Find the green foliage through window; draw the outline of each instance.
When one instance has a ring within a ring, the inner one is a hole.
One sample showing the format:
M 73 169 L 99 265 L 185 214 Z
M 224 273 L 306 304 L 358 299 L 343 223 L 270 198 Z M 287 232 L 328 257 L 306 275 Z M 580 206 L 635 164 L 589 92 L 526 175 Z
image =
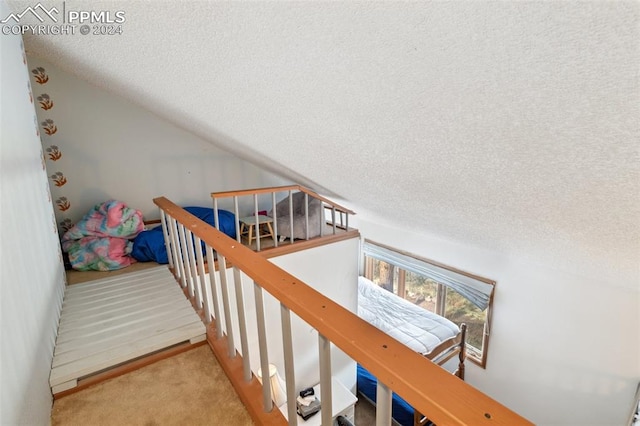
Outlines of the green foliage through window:
M 444 317 L 459 325 L 466 322 L 467 328 L 466 340 L 468 349 L 467 355 L 471 360 L 484 367 L 486 362 L 486 349 L 488 338 L 488 328 L 489 314 L 491 306 L 483 311 L 468 300 L 458 292 L 432 279 L 377 259 L 365 256 L 365 276 L 378 285 L 420 307 Z

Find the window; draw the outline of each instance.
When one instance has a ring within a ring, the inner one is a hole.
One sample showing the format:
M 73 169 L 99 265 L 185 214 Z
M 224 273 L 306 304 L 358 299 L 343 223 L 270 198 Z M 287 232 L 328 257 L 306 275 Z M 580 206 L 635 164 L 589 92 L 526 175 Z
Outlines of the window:
M 364 258 L 364 275 L 376 284 L 425 309 L 445 317 L 458 325 L 466 322 L 467 328 L 466 342 L 468 359 L 484 368 L 486 364 L 486 360 L 490 327 L 492 301 L 495 281 L 473 275 L 433 261 L 366 240 L 363 246 Z

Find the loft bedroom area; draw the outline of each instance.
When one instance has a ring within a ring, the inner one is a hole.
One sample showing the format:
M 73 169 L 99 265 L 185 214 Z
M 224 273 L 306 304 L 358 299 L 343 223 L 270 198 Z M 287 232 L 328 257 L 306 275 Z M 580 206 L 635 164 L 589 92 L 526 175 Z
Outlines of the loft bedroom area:
M 184 206 L 187 211 L 242 244 L 269 257 L 358 236 L 357 230 L 348 227 L 349 217 L 353 212 L 299 185 L 244 190 L 210 194 L 212 207 Z M 150 262 L 166 264 L 170 261 L 165 247 L 168 242 L 161 232 L 160 219 L 144 220 L 141 211 L 114 200 L 94 205 L 77 223 L 69 227 L 61 237 L 63 250 L 70 271 L 67 275 L 68 282 L 74 283 L 83 280 L 101 278 L 98 274 L 88 275 L 86 271 L 118 270 L 134 265 L 134 270 L 149 266 L 135 264 Z
M 358 336 L 355 341 L 360 351 L 364 347 L 374 350 L 374 346 L 358 343 L 362 333 L 369 334 L 363 324 L 354 314 L 359 303 L 355 291 L 359 246 L 358 234 L 322 245 L 316 243 L 315 247 L 324 251 L 324 256 L 312 247 L 307 247 L 315 275 L 314 286 L 319 292 L 274 266 L 260 255 L 265 252 L 246 251 L 248 247 L 235 245 L 236 242 L 165 198 L 154 199 L 161 212 L 162 233 L 169 249 L 169 267 L 205 323 L 208 324 L 207 339 L 255 421 L 260 424 L 273 417 L 269 389 L 264 389 L 263 407 L 258 400 L 248 396 L 256 392 L 255 383 L 256 368 L 265 368 L 270 361 L 277 364 L 287 380 L 286 389 L 300 388 L 298 381 L 315 384 L 314 373 L 293 365 L 294 360 L 315 358 L 308 350 L 316 345 L 301 333 L 305 326 L 297 319 L 282 325 L 284 355 L 284 367 L 276 349 L 266 349 L 266 330 L 270 329 L 268 341 L 273 341 L 279 309 L 267 300 L 263 303 L 262 285 L 257 285 L 268 277 L 270 283 L 279 283 L 263 294 L 266 299 L 276 297 L 284 308 L 287 293 L 289 300 L 285 306 L 296 306 L 291 310 L 308 324 L 321 329 L 333 320 L 340 330 L 335 340 L 353 342 L 354 337 L 346 337 L 354 331 Z M 345 358 L 341 350 L 326 341 L 326 348 L 320 350 L 320 387 L 338 393 L 341 389 L 355 391 L 355 359 L 361 359 L 367 367 L 365 379 L 375 378 L 368 370 L 376 371 L 376 364 L 371 365 L 367 359 L 371 354 L 361 358 L 356 352 Z M 464 378 L 464 332 L 461 340 L 453 339 L 434 346 L 416 358 L 430 364 L 430 358 L 441 364 L 456 356 L 460 363 L 455 375 Z M 470 387 L 464 387 L 478 404 L 484 405 L 483 418 L 495 420 L 507 415 L 507 422 L 524 420 L 484 396 Z M 404 425 L 411 424 L 421 424 L 419 414 L 402 398 L 405 409 L 412 410 L 407 414 L 394 412 L 394 419 Z M 353 409 L 337 408 L 332 417 L 332 405 L 322 404 L 329 419 L 321 417 L 324 425 L 341 412 L 350 421 L 354 420 Z M 386 407 L 383 396 L 378 395 L 379 416 L 387 416 L 391 419 L 391 393 Z M 398 356 L 393 351 L 394 346 L 406 349 L 402 344 L 385 342 L 382 346 L 384 359 L 388 350 L 394 359 Z M 295 405 L 281 406 L 279 412 L 290 418 L 295 415 Z M 234 377 L 232 365 L 237 365 L 242 360 L 243 377 Z M 289 265 L 286 269 L 290 271 L 300 267 L 303 252 L 297 252 L 295 266 Z M 74 294 L 71 287 L 70 296 L 66 297 L 61 322 L 67 319 L 65 310 L 70 308 L 68 301 Z M 331 263 L 331 272 L 322 267 L 318 272 L 318 258 Z M 251 329 L 252 318 L 257 316 L 259 337 Z M 258 193 L 268 193 L 278 189 L 252 190 L 255 202 Z M 105 286 L 104 279 L 88 283 L 90 287 Z M 90 378 L 77 380 L 78 386 L 84 387 L 83 380 L 91 384 L 96 383 Z M 320 318 L 322 325 L 306 309 L 313 309 Z M 431 407 L 431 419 L 438 418 L 437 410 Z M 322 400 L 331 400 L 331 394 L 322 392 Z M 353 277 L 350 281 L 343 278 L 346 270 Z M 294 393 L 287 393 L 287 401 L 295 400 Z M 293 287 L 281 285 L 293 278 Z M 283 318 L 290 318 L 287 310 L 280 313 Z M 320 348 L 325 337 L 318 333 Z M 359 365 L 358 370 L 358 392 L 361 382 Z M 253 280 L 255 300 L 251 297 Z M 324 295 L 333 293 L 333 301 Z M 227 271 L 231 264 L 233 269 L 224 274 L 219 271 Z M 258 367 L 256 359 L 260 359 L 262 366 Z M 351 247 L 345 252 L 344 243 Z M 257 357 L 256 340 L 260 350 Z M 131 282 L 132 287 L 137 287 L 137 282 Z M 463 381 L 453 378 L 457 382 L 464 385 Z M 299 287 L 303 292 L 296 296 Z M 277 230 L 277 214 L 274 223 Z M 322 277 L 322 283 L 318 283 L 318 277 Z M 416 355 L 412 349 L 407 353 Z M 54 356 L 54 365 L 59 364 Z M 62 389 L 61 398 L 67 389 Z M 214 248 L 217 255 L 214 262 Z M 71 307 L 72 313 L 78 307 Z M 258 210 L 258 202 L 253 204 Z M 137 276 L 136 280 L 146 280 Z
M 461 369 L 458 351 L 439 370 L 456 389 L 469 386 L 537 425 L 628 424 L 637 401 L 640 349 L 638 253 L 640 249 L 639 165 L 637 151 L 639 12 L 637 3 L 529 3 L 517 5 L 491 2 L 349 3 L 223 3 L 207 1 L 147 8 L 136 2 L 120 6 L 127 18 L 118 37 L 75 34 L 1 34 L 1 256 L 1 424 L 49 424 L 53 397 L 49 382 L 58 331 L 62 310 L 66 291 L 81 284 L 67 284 L 60 240 L 92 207 L 107 200 L 117 200 L 141 212 L 143 221 L 163 220 L 154 199 L 162 196 L 178 207 L 214 208 L 211 192 L 302 186 L 353 213 L 332 216 L 332 208 L 324 208 L 322 237 L 279 237 L 287 220 L 271 221 L 270 211 L 290 194 L 285 190 L 275 196 L 239 197 L 236 214 L 233 196 L 220 198 L 218 209 L 232 213 L 235 236 L 221 235 L 257 263 L 269 262 L 333 301 L 349 299 L 349 312 L 357 318 L 358 280 L 363 276 L 401 309 L 406 303 L 443 318 L 465 360 Z M 332 363 L 333 376 L 355 396 L 358 364 L 385 384 L 404 371 L 393 362 L 380 366 L 356 355 L 355 364 Z M 197 348 L 165 359 L 170 360 L 208 348 L 206 315 L 165 264 L 159 266 L 204 330 L 183 339 Z M 25 1 L 0 1 L 0 27 L 38 20 Z M 486 309 L 460 299 L 467 278 L 492 288 Z M 194 250 L 195 269 L 185 268 L 193 279 L 218 273 Z M 321 382 L 318 365 L 296 376 L 296 388 Z M 411 392 L 399 391 L 411 407 L 442 395 L 443 385 L 414 400 Z M 153 262 L 139 262 L 109 274 L 154 273 Z M 255 377 L 260 356 L 257 343 L 249 345 L 250 370 Z M 244 296 L 254 297 L 253 277 L 241 271 Z M 310 347 L 318 347 L 318 329 L 306 322 Z M 242 339 L 232 320 L 236 349 L 242 354 Z M 42 8 L 62 10 L 60 2 L 42 2 Z M 268 341 L 270 362 L 277 359 L 271 352 L 282 344 Z M 234 272 L 228 273 L 229 294 L 235 291 Z M 423 406 L 426 415 L 439 416 L 432 406 Z M 156 226 L 163 247 L 167 245 L 158 221 Z M 276 371 L 286 381 L 284 360 Z M 209 306 L 212 322 L 218 323 L 213 303 Z M 263 400 L 261 387 L 251 400 Z M 464 381 L 450 374 L 464 370 Z M 74 271 L 71 275 L 102 273 Z

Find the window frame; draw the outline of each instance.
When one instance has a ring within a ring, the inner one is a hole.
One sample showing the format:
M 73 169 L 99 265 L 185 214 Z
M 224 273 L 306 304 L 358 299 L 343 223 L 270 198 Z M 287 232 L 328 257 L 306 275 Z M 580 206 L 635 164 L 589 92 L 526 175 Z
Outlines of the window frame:
M 473 363 L 484 369 L 486 369 L 492 318 L 493 302 L 495 293 L 496 281 L 476 275 L 448 265 L 392 247 L 370 240 L 364 238 L 363 243 L 377 246 L 382 248 L 445 270 L 454 274 L 457 274 L 492 286 L 487 307 L 485 311 L 485 318 L 482 337 L 482 349 L 480 350 L 472 346 L 467 342 L 466 347 L 467 358 Z M 397 287 L 394 293 L 406 300 L 405 284 L 407 270 L 401 266 L 389 261 L 375 257 L 369 256 L 362 249 L 363 269 L 363 273 L 366 278 L 373 280 L 373 261 L 383 261 L 397 268 L 397 275 L 394 279 L 394 282 L 397 277 Z M 419 274 L 424 277 L 432 280 L 437 283 L 436 314 L 444 317 L 446 302 L 446 294 L 448 287 L 431 277 Z

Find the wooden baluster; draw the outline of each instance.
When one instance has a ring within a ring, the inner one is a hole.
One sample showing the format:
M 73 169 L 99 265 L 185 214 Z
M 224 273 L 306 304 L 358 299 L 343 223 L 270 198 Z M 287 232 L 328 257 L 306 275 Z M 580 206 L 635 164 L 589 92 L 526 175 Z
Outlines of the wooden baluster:
M 172 245 L 170 240 L 169 231 L 170 228 L 167 224 L 168 219 L 167 216 L 163 210 L 160 210 L 160 217 L 163 235 L 165 246 L 167 253 L 169 268 L 174 271 L 174 261 L 172 255 Z
M 254 194 L 254 209 L 255 225 L 256 247 L 256 251 L 260 252 L 261 247 L 260 238 L 261 231 L 260 233 L 260 226 L 258 212 L 258 201 L 257 194 Z
M 376 426 L 391 426 L 392 412 L 392 391 L 384 384 L 378 379 L 377 385 L 376 396 Z
M 200 238 L 196 236 L 195 238 L 196 248 L 196 254 L 198 271 L 198 275 L 200 287 L 201 300 L 199 306 L 204 309 L 205 322 L 208 324 L 211 320 L 210 305 L 210 295 L 207 290 L 204 262 L 202 251 L 202 243 Z
M 274 238 L 274 247 L 278 247 L 278 226 L 277 222 L 276 205 L 276 193 L 272 191 L 272 205 L 274 232 L 273 236 Z
M 254 281 L 254 295 L 256 310 L 256 317 L 257 325 L 260 360 L 262 375 L 262 385 L 264 410 L 268 412 L 273 409 L 273 404 L 271 392 L 271 384 L 269 378 L 269 365 L 268 350 L 266 332 L 264 307 L 263 296 L 263 289 Z
M 180 239 L 182 251 L 183 270 L 185 274 L 184 278 L 185 282 L 183 286 L 187 288 L 191 298 L 193 295 L 191 285 L 192 281 L 189 264 L 189 260 L 187 244 L 187 240 L 185 234 L 185 226 L 180 223 L 178 227 Z
M 283 343 L 286 388 L 287 396 L 287 402 L 288 422 L 290 426 L 297 426 L 296 398 L 294 365 L 293 352 L 292 334 L 290 310 L 284 305 L 280 303 L 281 309 L 281 319 Z
M 222 319 L 220 315 L 219 301 L 218 297 L 216 273 L 214 256 L 212 247 L 207 244 L 207 252 L 206 250 L 207 258 L 208 268 L 210 288 L 212 298 L 212 302 L 214 317 L 216 324 L 216 338 L 219 339 L 223 337 L 222 328 Z
M 250 361 L 245 312 L 244 301 L 244 292 L 242 284 L 242 280 L 241 271 L 234 266 L 233 268 L 233 272 L 235 288 L 235 294 L 239 328 L 242 354 L 244 377 L 246 381 L 251 381 L 252 375 L 250 368 Z
M 234 205 L 235 222 L 236 236 L 236 240 L 241 243 L 240 221 L 239 223 L 240 214 L 239 216 L 238 197 L 236 196 L 233 197 Z
M 176 277 L 180 280 L 180 284 L 183 289 L 186 284 L 184 277 L 185 277 L 184 267 L 181 254 L 181 250 L 179 237 L 178 230 L 178 226 L 177 222 L 173 217 L 169 216 L 170 230 L 170 234 L 172 243 L 171 246 L 174 259 L 176 266 L 174 273 Z
M 194 247 L 193 233 L 190 230 L 186 229 L 187 246 L 189 258 L 189 262 L 188 262 L 191 275 L 191 279 L 189 287 L 189 293 L 190 297 L 195 298 L 197 307 L 201 307 L 201 301 L 197 284 L 198 277 L 197 275 L 195 254 Z
M 222 298 L 223 300 L 223 308 L 225 316 L 225 327 L 227 335 L 228 347 L 228 354 L 230 358 L 234 358 L 236 355 L 234 340 L 234 335 L 233 331 L 229 299 L 226 264 L 226 258 L 218 253 L 218 269 L 220 274 Z
M 309 211 L 308 207 L 309 197 L 307 193 L 305 193 L 304 205 L 305 209 L 305 224 L 306 240 L 309 240 Z
M 333 229 L 333 233 L 335 236 L 336 232 L 336 209 L 334 205 L 331 210 L 332 223 Z
M 289 209 L 290 229 L 290 243 L 293 244 L 294 242 L 294 225 L 293 210 L 293 206 L 292 195 L 293 195 L 292 191 L 289 191 Z
M 319 355 L 320 377 L 321 404 L 322 408 L 321 412 L 323 425 L 332 425 L 332 387 L 331 354 L 330 349 L 331 343 L 328 339 L 319 333 L 318 335 L 319 341 Z

